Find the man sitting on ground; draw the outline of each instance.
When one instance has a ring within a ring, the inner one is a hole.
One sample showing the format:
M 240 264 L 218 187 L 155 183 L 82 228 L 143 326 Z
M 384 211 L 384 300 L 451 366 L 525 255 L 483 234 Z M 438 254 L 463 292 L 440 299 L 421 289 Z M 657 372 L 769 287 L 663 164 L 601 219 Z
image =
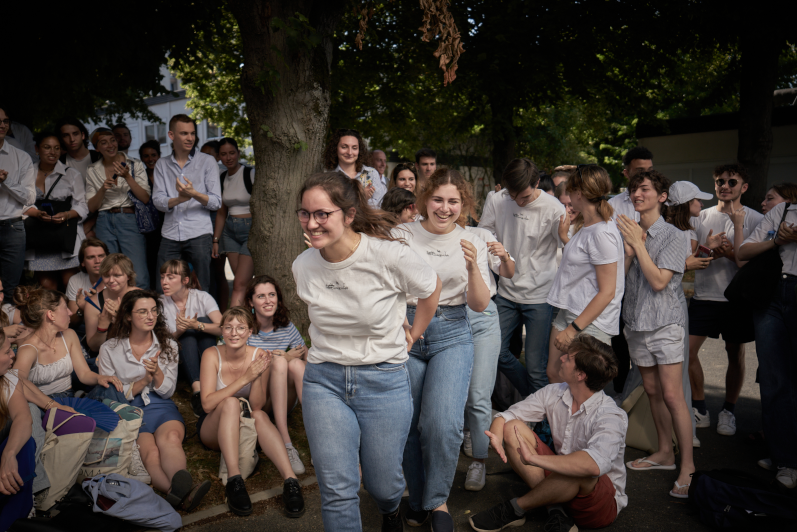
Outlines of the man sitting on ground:
M 628 499 L 625 493 L 626 472 L 623 460 L 628 422 L 626 414 L 601 389 L 617 375 L 617 361 L 609 346 L 589 336 L 579 335 L 571 343 L 567 354 L 561 356 L 560 376 L 564 382 L 547 386 L 496 416 L 487 434 L 492 445 L 504 462 L 508 462 L 532 490 L 522 496 L 509 500 L 470 518 L 471 527 L 478 532 L 521 526 L 525 523 L 525 513 L 534 508 L 548 506 L 549 517 L 544 530 L 551 532 L 577 532 L 579 526 L 592 529 L 605 527 L 614 522 L 620 510 L 626 506 Z M 556 454 L 527 426 L 525 422 L 541 422 L 546 416 L 550 423 Z

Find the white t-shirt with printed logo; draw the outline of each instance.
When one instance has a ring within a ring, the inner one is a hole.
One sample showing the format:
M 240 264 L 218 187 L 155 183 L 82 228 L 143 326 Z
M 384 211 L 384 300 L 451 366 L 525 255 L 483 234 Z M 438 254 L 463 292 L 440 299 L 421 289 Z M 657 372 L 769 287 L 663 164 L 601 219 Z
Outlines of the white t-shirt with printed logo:
M 450 306 L 466 304 L 467 300 L 466 292 L 468 281 L 468 275 L 461 240 L 466 240 L 472 243 L 477 249 L 477 263 L 484 282 L 489 288 L 491 275 L 487 258 L 488 254 L 486 244 L 480 237 L 455 225 L 452 231 L 444 235 L 433 234 L 424 229 L 421 222 L 414 222 L 397 227 L 396 233 L 406 240 L 410 247 L 420 255 L 425 262 L 431 266 L 440 278 L 442 283 L 442 289 L 438 306 Z M 417 305 L 418 298 L 411 294 L 407 294 L 407 305 Z
M 436 290 L 438 276 L 410 247 L 399 242 L 386 241 L 361 234 L 361 242 L 350 258 L 336 263 L 327 262 L 317 249 L 311 248 L 299 255 L 293 263 L 292 269 L 299 297 L 308 305 L 311 345 L 308 354 L 308 362 L 315 364 L 327 362 L 350 366 L 384 363 L 403 363 L 408 357 L 403 326 L 406 315 L 406 293 L 427 299 Z
M 486 201 L 479 227 L 492 231 L 516 261 L 514 278 L 508 279 L 503 277 L 499 279 L 498 294 L 512 302 L 524 304 L 540 304 L 545 303 L 557 270 L 556 252 L 561 243 L 558 233 L 560 216 L 567 214 L 564 206 L 555 197 L 542 192 L 532 203 L 520 208 L 505 190 L 501 190 Z
M 695 271 L 695 292 L 693 297 L 698 300 L 716 301 L 723 302 L 727 301 L 724 295 L 725 290 L 739 269 L 733 260 L 723 257 L 712 260 L 706 269 Z M 691 222 L 697 234 L 698 245 L 705 245 L 709 232 L 713 230 L 712 236 L 725 231 L 728 240 L 733 244 L 735 234 L 734 225 L 728 214 L 723 213 L 715 206 L 703 210 L 698 217 L 692 218 Z M 763 215 L 745 206 L 744 239 L 748 238 L 763 218 Z
M 618 335 L 621 304 L 623 298 L 625 277 L 623 241 L 614 221 L 595 223 L 576 232 L 564 248 L 561 266 L 558 271 L 547 299 L 548 303 L 554 307 L 567 309 L 579 316 L 598 293 L 597 274 L 594 266 L 617 263 L 616 287 L 614 296 L 609 304 L 592 323 L 600 330 L 610 335 Z M 579 324 L 583 329 L 589 324 Z

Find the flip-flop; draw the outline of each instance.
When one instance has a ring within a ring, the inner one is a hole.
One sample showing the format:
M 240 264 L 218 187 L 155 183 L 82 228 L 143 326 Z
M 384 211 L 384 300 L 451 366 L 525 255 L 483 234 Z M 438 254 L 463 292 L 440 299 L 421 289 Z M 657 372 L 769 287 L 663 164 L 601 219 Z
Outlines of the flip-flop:
M 668 465 L 664 465 L 648 460 L 646 456 L 645 458 L 634 461 L 627 462 L 626 464 L 627 468 L 633 470 L 637 471 L 658 470 L 667 470 L 669 471 L 677 469 L 675 464 Z M 650 466 L 642 467 L 637 467 L 634 463 L 645 463 L 650 464 Z
M 675 498 L 684 499 L 688 499 L 689 497 L 688 492 L 685 494 L 681 494 L 671 490 L 669 493 L 669 495 Z M 674 483 L 676 491 L 678 489 L 680 489 L 685 487 L 689 488 L 690 484 L 681 485 L 676 480 Z

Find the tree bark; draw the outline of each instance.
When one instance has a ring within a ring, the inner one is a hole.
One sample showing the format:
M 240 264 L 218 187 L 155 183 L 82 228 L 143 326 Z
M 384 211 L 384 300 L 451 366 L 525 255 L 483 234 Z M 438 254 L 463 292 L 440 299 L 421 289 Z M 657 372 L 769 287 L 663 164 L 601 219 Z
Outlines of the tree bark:
M 778 70 L 778 59 L 785 42 L 777 38 L 770 29 L 760 26 L 761 31 L 743 31 L 740 38 L 741 59 L 740 102 L 737 157 L 740 164 L 746 167 L 750 175 L 748 190 L 742 197 L 742 203 L 751 208 L 760 211 L 762 201 L 766 193 L 770 158 L 773 145 L 772 124 L 772 110 Z
M 269 274 L 279 283 L 293 322 L 306 335 L 309 322 L 306 307 L 296 294 L 296 286 L 291 269 L 293 261 L 305 248 L 300 225 L 295 214 L 298 193 L 306 177 L 322 169 L 321 159 L 327 130 L 330 101 L 330 71 L 332 55 L 332 36 L 336 25 L 345 11 L 346 4 L 340 0 L 229 0 L 228 6 L 237 20 L 241 34 L 245 64 L 241 76 L 242 90 L 251 127 L 256 169 L 256 176 L 250 204 L 253 215 L 248 245 L 254 261 L 256 275 Z M 297 23 L 289 29 L 299 31 L 299 35 L 284 28 L 277 30 L 271 25 L 275 18 L 287 24 L 298 13 L 304 15 L 321 40 L 319 44 L 311 45 L 302 39 L 312 33 Z
M 493 175 L 496 184 L 502 184 L 502 178 L 504 170 L 510 161 L 515 158 L 517 138 L 513 123 L 514 115 L 514 105 L 500 92 L 490 94 L 490 98 L 493 151 Z

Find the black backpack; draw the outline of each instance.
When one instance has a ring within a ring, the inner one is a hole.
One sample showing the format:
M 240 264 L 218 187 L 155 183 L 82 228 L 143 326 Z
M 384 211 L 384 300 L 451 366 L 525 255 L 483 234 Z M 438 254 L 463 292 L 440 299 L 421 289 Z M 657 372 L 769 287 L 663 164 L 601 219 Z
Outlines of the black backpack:
M 746 473 L 731 469 L 720 469 L 708 472 L 700 471 L 693 474 L 689 491 L 689 504 L 699 515 L 703 523 L 715 528 L 729 529 L 738 528 L 766 530 L 788 530 L 797 525 L 797 506 L 793 498 L 779 493 L 765 483 Z
M 253 185 L 251 178 L 252 167 L 244 165 L 244 184 L 248 194 L 251 195 L 252 191 Z M 228 172 L 226 169 L 220 176 L 220 183 L 222 195 L 224 190 L 224 182 L 227 176 Z

